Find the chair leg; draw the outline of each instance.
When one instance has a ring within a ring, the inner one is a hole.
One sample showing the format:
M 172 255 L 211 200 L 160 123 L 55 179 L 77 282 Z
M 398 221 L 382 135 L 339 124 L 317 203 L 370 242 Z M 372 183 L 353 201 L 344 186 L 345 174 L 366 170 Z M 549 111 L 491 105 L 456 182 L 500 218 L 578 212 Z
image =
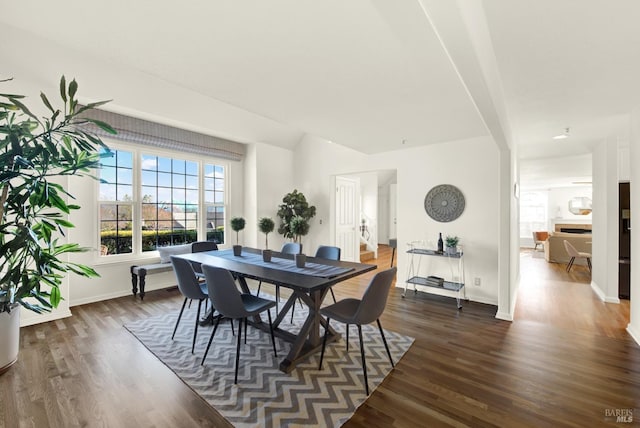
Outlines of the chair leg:
M 275 292 L 276 290 L 276 313 L 279 313 L 279 309 L 280 293 L 280 286 L 278 285 L 274 286 L 276 287 Z
M 235 373 L 234 384 L 238 384 L 237 383 L 239 364 L 240 348 L 241 344 L 242 328 L 242 318 L 239 318 L 239 326 L 238 331 L 239 329 L 237 344 L 237 346 L 235 364 Z
M 569 272 L 570 272 L 572 266 L 575 260 L 575 257 L 572 257 L 567 265 L 566 271 Z
M 321 351 L 321 355 L 319 365 L 319 370 L 322 370 L 322 364 L 328 335 L 329 329 L 330 318 L 327 318 L 327 324 L 325 330 L 325 331 L 323 338 L 323 342 Z
M 261 287 L 261 285 L 262 281 L 260 281 L 258 286 L 256 296 L 260 296 L 259 295 Z
M 205 352 L 202 361 L 201 360 L 201 365 L 203 365 L 210 348 L 211 345 L 215 334 L 217 330 L 221 317 L 218 317 L 214 326 L 214 328 L 211 335 Z M 233 322 L 233 320 L 230 321 Z
M 376 319 L 380 332 L 384 344 L 392 367 L 395 367 L 385 336 L 382 328 L 379 319 Z
M 244 322 L 244 343 L 246 346 L 247 340 L 247 320 L 245 317 Z
M 331 293 L 334 303 L 338 302 L 336 300 L 336 298 L 334 292 L 331 286 L 329 289 Z
M 201 298 L 198 302 L 198 306 L 197 313 L 195 320 L 195 326 L 193 339 L 192 344 L 192 354 L 194 353 L 196 338 L 197 338 L 197 334 L 201 309 L 202 302 Z
M 188 299 L 186 298 L 185 298 L 180 312 L 171 338 L 173 341 L 176 332 L 184 310 Z
M 277 359 L 277 352 L 275 342 L 274 331 L 273 333 L 272 318 L 270 312 L 270 310 L 267 310 L 268 317 L 269 323 L 270 331 L 273 347 L 274 353 L 274 355 Z
M 345 325 L 346 335 L 346 351 L 348 354 L 349 350 L 349 324 L 347 324 Z
M 592 270 L 592 266 L 590 258 L 586 258 L 588 266 L 590 273 Z
M 363 343 L 361 325 L 357 323 L 360 344 L 361 356 L 363 370 L 364 376 L 366 394 L 368 397 L 369 393 L 366 364 L 365 353 Z

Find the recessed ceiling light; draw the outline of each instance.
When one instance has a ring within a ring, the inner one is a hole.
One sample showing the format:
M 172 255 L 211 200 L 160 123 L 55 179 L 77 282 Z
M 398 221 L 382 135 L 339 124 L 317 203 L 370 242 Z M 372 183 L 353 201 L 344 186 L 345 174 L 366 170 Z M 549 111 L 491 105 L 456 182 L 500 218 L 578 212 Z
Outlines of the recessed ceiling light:
M 551 137 L 555 140 L 565 139 L 569 137 L 569 133 L 570 129 L 567 127 L 566 129 L 565 127 L 565 132 L 562 134 L 561 134 Z

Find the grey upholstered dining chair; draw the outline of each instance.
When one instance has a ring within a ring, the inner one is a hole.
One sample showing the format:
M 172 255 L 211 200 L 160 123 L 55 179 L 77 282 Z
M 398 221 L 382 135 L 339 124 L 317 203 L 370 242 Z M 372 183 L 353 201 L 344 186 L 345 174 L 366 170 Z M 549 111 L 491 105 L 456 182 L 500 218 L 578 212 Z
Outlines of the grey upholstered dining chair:
M 393 361 L 379 318 L 385 309 L 388 294 L 396 272 L 398 268 L 395 267 L 379 272 L 373 277 L 364 294 L 361 300 L 350 298 L 344 299 L 320 310 L 321 315 L 326 316 L 327 320 L 323 342 L 319 366 L 319 370 L 321 370 L 329 328 L 330 319 L 333 319 L 346 324 L 347 338 L 347 352 L 348 350 L 348 329 L 350 324 L 355 324 L 358 328 L 361 356 L 365 385 L 366 394 L 369 395 L 365 353 L 363 344 L 362 331 L 361 326 L 376 321 L 388 355 L 392 367 L 395 367 Z
M 210 251 L 214 251 L 218 250 L 217 244 L 211 241 L 200 241 L 196 242 L 193 242 L 191 246 L 191 252 L 194 253 Z M 200 264 L 194 263 L 192 265 L 193 269 L 197 276 L 203 277 L 203 276 Z
M 175 256 L 171 256 L 171 261 L 177 279 L 179 291 L 185 298 L 181 309 L 171 338 L 173 340 L 186 305 L 188 299 L 198 299 L 198 308 L 195 323 L 192 346 L 192 354 L 194 351 L 202 303 L 202 301 L 208 298 L 207 284 L 199 281 L 194 271 L 190 262 L 184 259 Z
M 576 258 L 582 258 L 586 259 L 586 260 L 590 273 L 592 269 L 591 260 L 591 253 L 584 252 L 580 252 L 570 243 L 566 240 L 564 240 L 564 245 L 567 252 L 570 258 L 570 260 L 567 265 L 566 271 L 569 273 L 574 263 Z
M 317 258 L 321 258 L 325 259 L 338 261 L 341 257 L 341 248 L 334 246 L 319 246 L 316 252 L 315 257 Z M 334 302 L 335 304 L 336 300 L 335 295 L 332 288 L 329 288 Z
M 244 320 L 245 345 L 246 341 L 247 318 L 261 313 L 266 311 L 268 315 L 270 331 L 274 354 L 277 358 L 277 354 L 270 310 L 275 306 L 275 302 L 270 300 L 258 297 L 248 293 L 241 293 L 238 289 L 231 274 L 228 270 L 204 264 L 202 267 L 208 286 L 209 297 L 214 308 L 224 317 L 233 320 L 238 319 L 238 328 L 234 383 L 237 384 L 240 350 L 242 334 L 242 325 Z M 221 317 L 218 317 L 215 324 L 202 360 L 201 365 L 203 365 L 211 345 Z

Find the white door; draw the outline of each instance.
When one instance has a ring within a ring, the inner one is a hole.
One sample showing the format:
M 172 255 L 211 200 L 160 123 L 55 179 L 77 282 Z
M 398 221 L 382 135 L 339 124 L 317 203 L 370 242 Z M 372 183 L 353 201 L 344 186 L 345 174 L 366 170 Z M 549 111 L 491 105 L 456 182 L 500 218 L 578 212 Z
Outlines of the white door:
M 397 238 L 397 234 L 396 223 L 397 225 L 396 216 L 397 189 L 397 184 L 390 184 L 389 195 L 389 238 L 393 239 Z
M 335 215 L 336 221 L 336 246 L 341 247 L 341 259 L 347 261 L 359 261 L 359 252 L 358 250 L 359 242 L 357 230 L 358 225 L 359 209 L 358 205 L 359 197 L 359 186 L 357 180 L 340 177 L 336 177 L 336 211 Z

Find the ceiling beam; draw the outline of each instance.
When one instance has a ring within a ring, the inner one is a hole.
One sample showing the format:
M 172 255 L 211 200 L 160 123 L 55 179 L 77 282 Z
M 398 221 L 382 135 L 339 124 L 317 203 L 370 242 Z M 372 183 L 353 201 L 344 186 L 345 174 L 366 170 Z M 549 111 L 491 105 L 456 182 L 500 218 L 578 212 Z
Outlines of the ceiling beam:
M 419 0 L 423 10 L 438 36 L 454 67 L 486 126 L 493 137 L 500 150 L 512 149 L 514 143 L 499 72 L 482 3 L 475 0 L 444 1 L 440 0 Z

